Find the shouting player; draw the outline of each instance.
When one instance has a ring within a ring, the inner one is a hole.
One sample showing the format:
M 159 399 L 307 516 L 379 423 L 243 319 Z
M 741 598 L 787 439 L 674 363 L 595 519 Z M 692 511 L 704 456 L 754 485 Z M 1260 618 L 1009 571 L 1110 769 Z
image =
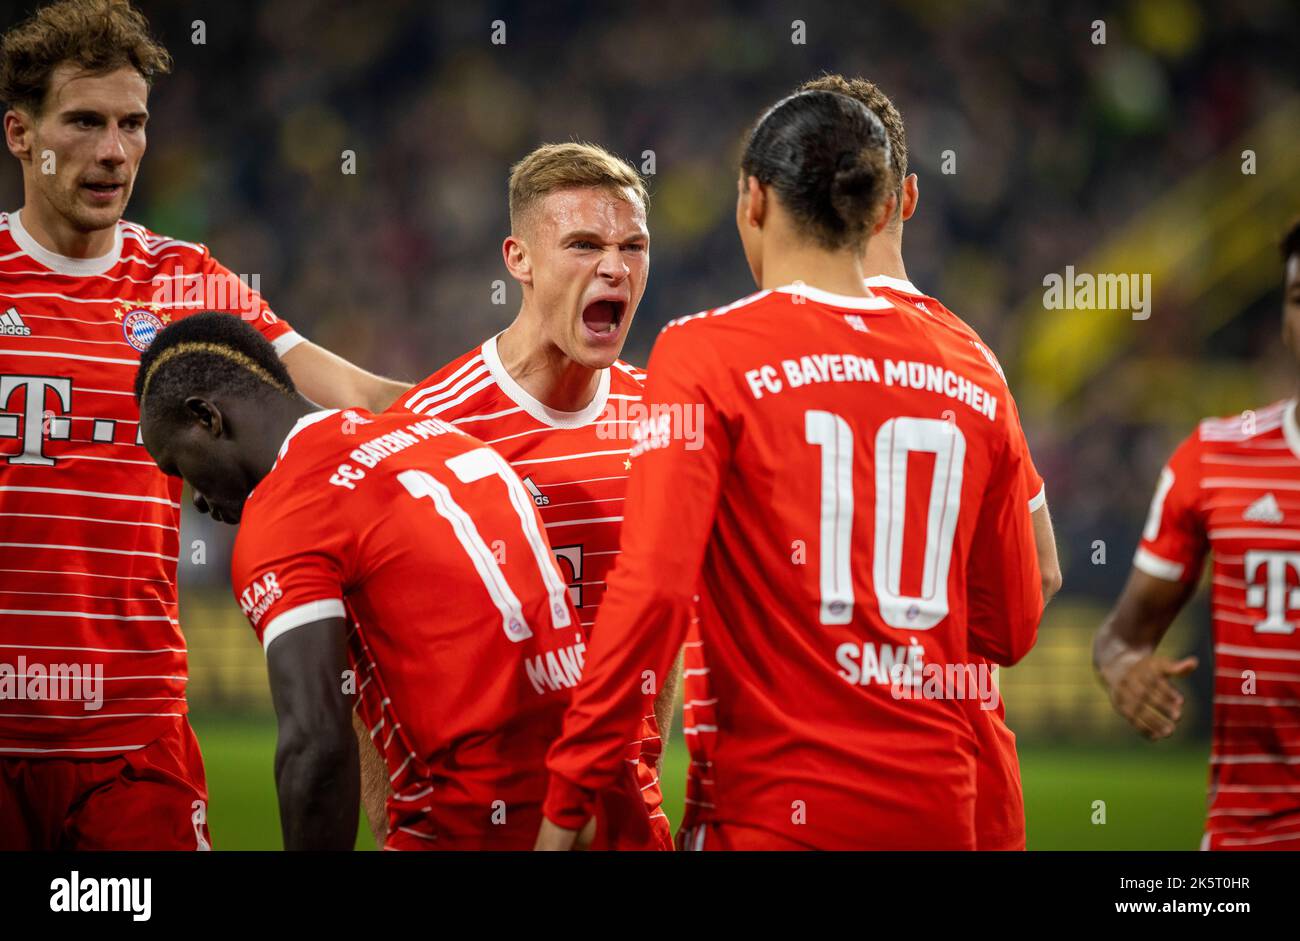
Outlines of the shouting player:
M 919 291 L 908 278 L 902 254 L 903 226 L 915 213 L 919 197 L 917 176 L 908 172 L 906 135 L 901 115 L 886 94 L 870 81 L 827 75 L 804 84 L 800 90 L 834 91 L 854 98 L 872 110 L 881 121 L 890 140 L 891 163 L 899 204 L 885 229 L 868 243 L 862 260 L 867 284 L 877 295 L 884 296 L 919 316 L 939 320 L 963 333 L 1002 370 L 977 333 L 939 301 Z M 977 818 L 977 848 L 983 850 L 1024 850 L 1026 842 L 1024 808 L 1015 735 L 1005 722 L 1005 705 L 1000 696 L 995 710 L 976 710 L 974 721 L 979 744 Z M 1043 479 L 1037 472 L 1025 443 L 1024 458 L 1045 605 L 1060 588 L 1062 580 Z M 1015 409 L 1014 399 L 1009 398 L 1008 407 Z
M 884 226 L 893 207 L 886 132 L 872 112 L 851 97 L 808 91 L 784 99 L 764 113 L 749 136 L 740 168 L 737 225 L 759 292 L 722 308 L 680 319 L 663 330 L 651 357 L 645 401 L 650 415 L 638 425 L 620 558 L 595 629 L 584 675 L 547 762 L 551 774 L 538 848 L 567 848 L 590 816 L 596 794 L 615 780 L 621 744 L 644 708 L 643 676 L 663 675 L 683 639 L 695 593 L 716 708 L 712 809 L 702 844 L 705 849 L 975 848 L 975 740 L 963 697 L 991 691 L 988 675 L 968 662 L 971 652 L 1011 664 L 1033 645 L 1042 602 L 1018 429 L 1004 382 L 961 332 L 908 315 L 864 287 L 861 259 L 865 241 Z M 703 440 L 681 433 L 693 412 Z
M 513 166 L 509 183 L 510 234 L 502 244 L 506 267 L 523 289 L 519 314 L 507 329 L 435 372 L 392 406 L 445 420 L 485 440 L 504 456 L 521 476 L 541 515 L 585 628 L 595 621 L 618 550 L 629 461 L 628 416 L 641 399 L 644 374 L 618 358 L 647 283 L 649 260 L 645 186 L 632 166 L 594 144 L 570 143 L 541 146 Z M 645 831 L 642 807 L 609 807 L 607 818 L 616 822 L 617 832 L 597 832 L 595 846 L 613 848 L 671 848 L 671 830 L 662 810 L 657 768 L 670 724 L 676 684 L 673 671 L 626 751 L 629 776 L 635 776 L 651 815 L 652 831 Z M 604 797 L 608 803 L 625 801 L 624 794 L 616 789 Z
M 357 743 L 351 724 L 351 695 L 382 748 L 395 795 L 386 849 L 528 849 L 535 837 L 545 785 L 544 758 L 583 664 L 584 633 L 528 492 L 500 454 L 442 420 L 405 413 L 321 410 L 301 396 L 268 342 L 240 319 L 204 313 L 167 328 L 142 358 L 136 384 L 145 446 L 164 472 L 187 480 L 221 521 L 241 522 L 232 565 L 233 589 L 265 649 L 279 729 L 276 771 L 285 847 L 347 849 L 355 841 L 359 795 Z
M 386 407 L 404 386 L 373 376 L 304 340 L 201 245 L 160 236 L 122 219 L 145 150 L 149 87 L 171 62 L 142 17 L 125 0 L 64 0 L 41 9 L 6 34 L 0 46 L 0 96 L 10 108 L 4 115 L 5 141 L 22 168 L 25 200 L 20 211 L 0 215 L 0 670 L 16 680 L 0 686 L 0 848 L 191 849 L 208 847 L 206 786 L 200 756 L 186 717 L 186 649 L 176 614 L 181 485 L 158 472 L 141 445 L 131 382 L 141 353 L 165 324 L 211 307 L 246 319 L 271 342 L 303 393 L 322 404 Z
M 1094 663 L 1117 711 L 1141 733 L 1154 741 L 1171 735 L 1181 716 L 1184 699 L 1171 681 L 1196 669 L 1196 657 L 1173 660 L 1155 651 L 1169 625 L 1194 594 L 1207 554 L 1213 557 L 1211 600 L 1215 662 L 1209 807 L 1203 849 L 1300 850 L 1300 565 L 1300 430 L 1294 397 L 1239 416 L 1206 419 L 1176 448 L 1159 479 L 1126 587 L 1094 640 Z M 1300 224 L 1297 220 L 1283 239 L 1284 282 L 1282 338 L 1293 357 L 1300 363 Z

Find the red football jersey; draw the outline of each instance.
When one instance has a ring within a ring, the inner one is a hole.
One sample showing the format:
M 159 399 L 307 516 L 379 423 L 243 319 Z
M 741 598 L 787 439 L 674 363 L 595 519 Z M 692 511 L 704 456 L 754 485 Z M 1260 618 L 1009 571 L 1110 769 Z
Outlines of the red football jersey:
M 593 402 L 579 412 L 560 412 L 545 405 L 523 389 L 500 363 L 495 337 L 446 365 L 396 401 L 389 411 L 403 410 L 440 418 L 482 439 L 502 454 L 518 473 L 541 514 L 547 534 L 585 628 L 591 629 L 606 591 L 606 580 L 618 555 L 629 460 L 629 413 L 641 400 L 644 373 L 621 360 L 602 372 Z M 630 776 L 642 792 L 644 806 L 618 808 L 624 792 L 616 790 L 607 796 L 608 814 L 619 822 L 620 846 L 627 848 L 671 847 L 671 828 L 664 813 L 658 775 L 661 741 L 652 708 L 624 752 Z M 643 826 L 647 809 L 654 829 L 647 844 Z
M 130 222 L 118 222 L 112 251 L 99 258 L 71 259 L 48 252 L 23 228 L 20 212 L 0 216 L 0 600 L 0 754 L 91 756 L 137 749 L 154 740 L 185 714 L 186 650 L 176 613 L 181 483 L 160 473 L 140 443 L 138 413 L 132 390 L 140 354 L 164 325 L 190 313 L 213 309 L 239 311 L 283 353 L 301 340 L 254 292 L 245 292 L 204 246 L 158 236 Z
M 1217 849 L 1300 850 L 1300 616 L 1300 460 L 1300 429 L 1296 422 L 1294 399 L 1237 416 L 1205 420 L 1175 451 L 1160 477 L 1133 565 L 1155 578 L 1186 581 L 1198 580 L 1207 552 L 1213 555 L 1211 607 L 1215 659 L 1213 725 L 1205 848 Z
M 878 297 L 848 297 L 791 287 L 757 293 L 734 304 L 673 322 L 662 332 L 649 363 L 645 418 L 637 428 L 622 550 L 561 740 L 552 748 L 546 816 L 562 826 L 576 826 L 587 816 L 592 795 L 611 781 L 622 738 L 644 708 L 642 676 L 666 671 L 686 632 L 696 588 L 718 733 L 712 748 L 713 821 L 768 831 L 777 839 L 820 848 L 974 848 L 975 741 L 966 704 L 942 686 L 923 693 L 921 678 L 961 672 L 971 650 L 1006 664 L 1024 655 L 1033 642 L 1042 602 L 1021 452 L 1005 386 L 988 360 L 957 332 L 939 330 Z
M 265 648 L 293 628 L 330 616 L 346 617 L 359 701 L 358 710 L 390 772 L 389 849 L 531 849 L 540 822 L 545 750 L 558 733 L 562 713 L 582 668 L 586 641 L 531 498 L 501 455 L 439 419 L 396 413 L 374 416 L 362 410 L 316 412 L 301 419 L 286 440 L 275 466 L 247 499 L 231 567 L 237 597 Z
M 979 744 L 977 790 L 977 850 L 1016 850 L 1025 848 L 1026 839 L 1023 797 L 1015 735 L 1005 721 L 1005 702 L 1000 696 L 994 710 L 974 709 L 973 720 Z M 875 275 L 865 281 L 869 288 L 902 307 L 950 327 L 965 335 L 990 362 L 1005 382 L 1005 376 L 995 356 L 973 329 L 938 300 L 920 292 L 910 281 Z M 1016 425 L 1023 453 L 1027 490 L 1031 495 L 1029 506 L 1031 513 L 1046 505 L 1045 485 L 1033 462 L 1028 445 L 1023 436 L 1014 399 L 1008 391 L 1008 406 L 1016 416 Z
M 972 718 L 977 738 L 977 848 L 993 850 L 1024 849 L 1026 836 L 1023 803 L 1015 735 L 1005 722 L 1005 704 L 1000 695 L 995 709 L 973 709 Z M 702 846 L 704 834 L 701 825 L 709 821 L 714 804 L 712 792 L 712 745 L 717 729 L 714 711 L 717 701 L 708 688 L 709 662 L 697 626 L 698 619 L 694 617 L 685 648 L 683 679 L 683 726 L 691 758 L 687 781 L 686 810 L 678 840 L 684 850 Z M 965 336 L 1005 380 L 1000 364 L 976 332 L 966 323 L 937 300 L 919 291 L 910 281 L 875 275 L 864 282 L 873 292 L 894 302 L 900 309 Z M 1033 462 L 1016 414 L 1016 428 L 1022 453 L 1031 514 L 1045 504 L 1045 485 Z M 988 663 L 983 658 L 971 655 L 972 663 Z M 1008 407 L 1016 412 L 1014 400 L 1008 395 Z

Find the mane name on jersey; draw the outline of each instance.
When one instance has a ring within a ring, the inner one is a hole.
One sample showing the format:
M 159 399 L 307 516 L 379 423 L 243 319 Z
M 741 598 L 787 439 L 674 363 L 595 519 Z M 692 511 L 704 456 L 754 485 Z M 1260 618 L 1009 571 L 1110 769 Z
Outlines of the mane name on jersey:
M 584 664 L 585 642 L 580 640 L 571 646 L 524 658 L 524 663 L 527 676 L 536 693 L 541 694 L 562 689 L 575 687 L 580 679 Z
M 745 378 L 755 399 L 760 399 L 766 394 L 778 394 L 786 389 L 827 382 L 872 382 L 937 393 L 962 402 L 991 421 L 995 419 L 998 399 L 977 383 L 945 367 L 914 361 L 885 359 L 883 379 L 874 359 L 850 354 L 815 354 L 781 361 L 779 367 L 768 364 L 746 371 Z

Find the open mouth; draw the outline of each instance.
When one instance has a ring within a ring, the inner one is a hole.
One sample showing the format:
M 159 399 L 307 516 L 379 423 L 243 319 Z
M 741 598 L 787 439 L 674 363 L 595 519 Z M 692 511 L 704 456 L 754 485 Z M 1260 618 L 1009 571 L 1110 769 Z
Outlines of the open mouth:
M 102 200 L 110 199 L 115 197 L 123 190 L 123 183 L 107 183 L 89 182 L 81 184 L 83 188 L 88 191 L 95 197 Z
M 588 304 L 582 312 L 582 320 L 589 333 L 599 339 L 607 339 L 615 336 L 621 323 L 626 306 L 624 302 L 610 299 L 601 299 Z

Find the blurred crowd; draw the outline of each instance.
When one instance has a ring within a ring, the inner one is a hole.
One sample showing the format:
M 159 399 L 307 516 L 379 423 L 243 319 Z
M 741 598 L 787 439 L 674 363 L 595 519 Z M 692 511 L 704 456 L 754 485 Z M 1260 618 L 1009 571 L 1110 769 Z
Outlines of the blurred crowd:
M 1146 212 L 1171 184 L 1233 147 L 1239 136 L 1296 92 L 1300 13 L 1293 0 L 1204 5 L 1188 0 L 1030 4 L 1003 2 L 773 3 L 591 5 L 582 3 L 231 0 L 140 3 L 175 57 L 175 70 L 154 88 L 148 152 L 128 217 L 168 235 L 205 242 L 236 273 L 257 273 L 271 305 L 306 336 L 372 369 L 415 381 L 510 322 L 521 296 L 501 264 L 500 243 L 507 229 L 505 183 L 509 165 L 541 141 L 596 140 L 645 169 L 651 160 L 651 278 L 625 356 L 643 364 L 659 327 L 673 317 L 727 302 L 753 290 L 734 232 L 735 175 L 740 135 L 764 106 L 822 70 L 866 76 L 892 95 L 908 126 L 911 168 L 920 175 L 921 203 L 904 239 L 910 277 L 973 324 L 1003 359 L 1015 389 L 1023 349 L 1022 314 L 1048 273 L 1082 261 L 1118 227 Z M 1112 598 L 1126 571 L 1157 470 L 1188 424 L 1154 419 L 1126 397 L 1161 395 L 1160 387 L 1117 386 L 1102 375 L 1049 414 L 1026 407 L 1027 427 L 1057 521 L 1068 591 Z M 1207 340 L 1171 328 L 1184 313 L 1168 300 L 1129 355 L 1158 353 L 1195 372 L 1208 362 L 1270 363 L 1257 386 L 1280 398 L 1289 380 L 1276 355 L 1280 266 L 1237 291 L 1225 327 Z M 6 209 L 21 202 L 15 167 L 0 179 Z M 229 537 L 189 516 L 186 529 L 225 544 Z M 1091 564 L 1096 539 L 1108 544 L 1108 565 Z M 7 3 L 6 26 L 33 4 Z M 208 565 L 206 581 L 222 584 L 225 564 Z M 507 281 L 507 304 L 491 302 L 497 280 Z M 944 151 L 954 156 L 956 173 L 943 173 Z

